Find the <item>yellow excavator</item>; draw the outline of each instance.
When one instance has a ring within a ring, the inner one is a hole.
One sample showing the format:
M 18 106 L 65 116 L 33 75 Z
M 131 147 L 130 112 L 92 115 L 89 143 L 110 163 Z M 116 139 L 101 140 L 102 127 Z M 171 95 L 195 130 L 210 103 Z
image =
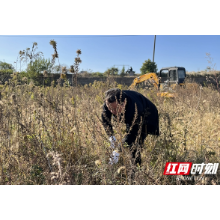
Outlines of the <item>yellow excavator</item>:
M 186 75 L 186 72 L 184 67 L 178 67 L 174 66 L 176 67 L 169 67 L 163 68 L 160 70 L 158 75 L 155 73 L 148 73 L 134 79 L 133 83 L 131 84 L 130 89 L 134 89 L 138 84 L 143 83 L 141 82 L 149 83 L 155 87 L 159 91 L 156 96 L 167 97 L 174 97 L 176 96 L 175 89 L 177 85 L 183 86 Z

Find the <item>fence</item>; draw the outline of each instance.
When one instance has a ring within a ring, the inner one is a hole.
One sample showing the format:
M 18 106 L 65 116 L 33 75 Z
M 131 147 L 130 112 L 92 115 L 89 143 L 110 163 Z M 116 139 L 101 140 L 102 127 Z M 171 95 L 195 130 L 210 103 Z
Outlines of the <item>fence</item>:
M 27 83 L 29 83 L 32 79 L 36 85 L 49 86 L 50 86 L 54 80 L 55 86 L 58 82 L 62 85 L 64 81 L 65 80 L 60 79 L 60 74 L 51 74 L 50 76 L 46 77 L 42 76 L 33 78 L 31 79 L 27 79 Z M 79 76 L 81 77 L 77 77 L 77 85 L 83 85 L 92 83 L 95 81 L 101 81 L 106 82 L 108 78 L 106 77 L 85 77 Z M 187 80 L 189 82 L 194 82 L 198 83 L 202 85 L 206 85 L 211 84 L 216 85 L 216 82 L 213 80 L 207 81 L 206 76 L 192 76 L 188 75 Z M 111 77 L 111 80 L 113 80 L 120 84 L 123 84 L 128 86 L 131 85 L 136 76 L 131 76 L 129 77 Z M 0 81 L 3 85 L 7 81 L 8 81 L 13 77 L 9 74 L 0 74 Z M 71 86 L 75 86 L 75 75 L 72 80 L 72 74 L 67 74 L 66 77 L 67 80 Z M 22 84 L 23 84 L 23 80 L 22 79 L 18 79 L 18 81 Z

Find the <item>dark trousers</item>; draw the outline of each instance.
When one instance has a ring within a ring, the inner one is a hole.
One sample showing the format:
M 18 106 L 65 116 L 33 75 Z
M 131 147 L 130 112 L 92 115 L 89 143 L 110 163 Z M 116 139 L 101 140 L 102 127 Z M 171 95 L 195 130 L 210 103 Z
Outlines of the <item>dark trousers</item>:
M 140 140 L 139 138 L 138 143 L 135 147 L 135 144 L 131 145 L 130 148 L 132 161 L 134 165 L 138 165 L 137 164 L 141 165 L 141 150 L 143 146 L 144 141 L 147 136 L 147 134 L 145 124 L 142 129 L 141 135 L 140 136 Z

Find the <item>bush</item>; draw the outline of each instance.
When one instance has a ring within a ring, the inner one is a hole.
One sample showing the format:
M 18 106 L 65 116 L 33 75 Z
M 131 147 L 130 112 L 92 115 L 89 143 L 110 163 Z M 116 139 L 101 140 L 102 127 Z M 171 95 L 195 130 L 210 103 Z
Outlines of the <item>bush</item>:
M 0 72 L 1 75 L 5 75 L 12 74 L 13 73 L 13 69 L 1 69 Z

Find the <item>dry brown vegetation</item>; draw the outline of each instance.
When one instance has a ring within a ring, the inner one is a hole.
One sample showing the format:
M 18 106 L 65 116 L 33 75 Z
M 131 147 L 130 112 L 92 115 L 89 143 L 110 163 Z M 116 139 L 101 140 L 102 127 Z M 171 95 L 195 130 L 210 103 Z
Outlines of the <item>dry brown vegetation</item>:
M 66 75 L 66 68 L 63 68 L 57 85 L 53 81 L 49 87 L 35 86 L 33 82 L 28 83 L 27 78 L 20 79 L 19 73 L 13 73 L 13 78 L 0 87 L 0 184 L 112 184 L 122 185 L 129 184 L 219 184 L 219 175 L 209 175 L 201 180 L 185 180 L 181 177 L 163 175 L 165 163 L 168 162 L 219 163 L 220 127 L 220 93 L 214 88 L 201 87 L 197 83 L 192 84 L 186 83 L 185 88 L 177 88 L 178 97 L 170 98 L 157 97 L 157 91 L 138 88 L 138 91 L 152 101 L 158 108 L 160 120 L 160 137 L 155 137 L 150 135 L 146 138 L 142 151 L 142 165 L 134 168 L 130 158 L 129 150 L 123 147 L 119 162 L 113 165 L 108 164 L 111 152 L 109 140 L 101 123 L 101 114 L 104 101 L 104 92 L 108 89 L 115 87 L 122 89 L 128 89 L 127 87 L 116 83 L 110 76 L 106 82 L 96 82 L 83 86 L 77 85 L 77 75 L 81 61 L 79 57 L 81 50 L 77 50 L 77 56 L 70 70 L 73 74 L 72 81 L 74 87 L 70 87 Z M 117 140 L 121 140 L 126 133 L 124 125 L 119 121 L 114 121 L 113 126 Z M 55 51 L 52 57 L 53 64 L 58 57 L 57 46 L 55 41 L 51 39 L 50 43 Z M 44 72 L 45 77 L 48 72 Z
M 115 86 L 125 90 L 127 87 L 108 81 L 106 83 L 100 82 L 84 86 L 70 87 L 66 83 L 62 88 L 60 85 L 43 88 L 29 84 L 17 85 L 16 74 L 9 84 L 1 85 L 0 116 L 0 184 L 219 184 L 219 174 L 210 176 L 200 181 L 177 180 L 175 176 L 163 176 L 165 162 L 182 161 L 197 163 L 219 162 L 220 132 L 220 95 L 215 89 L 202 87 L 195 84 L 178 90 L 178 96 L 174 99 L 168 99 L 156 96 L 156 91 L 152 90 L 139 89 L 138 91 L 146 96 L 157 106 L 160 116 L 160 136 L 156 138 L 150 135 L 146 138 L 142 152 L 143 163 L 141 167 L 132 167 L 126 148 L 122 153 L 118 164 L 112 165 L 108 164 L 111 151 L 107 136 L 100 121 L 100 117 L 102 109 L 104 91 Z M 125 134 L 124 126 L 119 122 L 114 121 L 115 136 L 121 139 Z M 131 175 L 135 168 L 135 176 Z

